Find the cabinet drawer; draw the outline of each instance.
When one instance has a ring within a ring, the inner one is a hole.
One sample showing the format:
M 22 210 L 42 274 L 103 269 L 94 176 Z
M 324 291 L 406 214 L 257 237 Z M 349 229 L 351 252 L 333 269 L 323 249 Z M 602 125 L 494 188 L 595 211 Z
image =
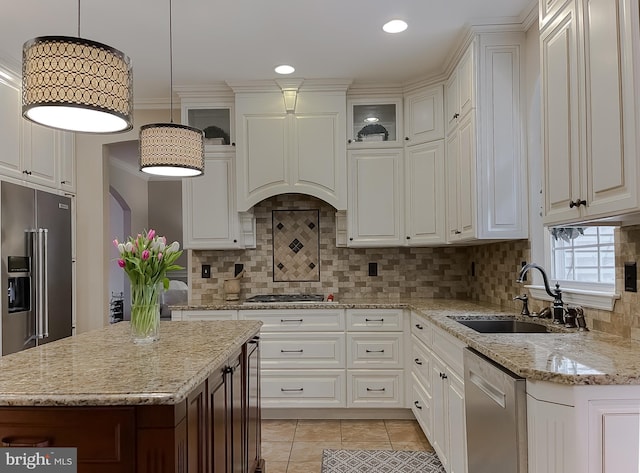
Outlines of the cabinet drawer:
M 428 392 L 431 392 L 431 356 L 427 348 L 414 336 L 412 336 L 411 360 L 412 372 L 417 377 Z
M 404 407 L 403 402 L 403 374 L 402 370 L 377 370 L 373 371 L 365 370 L 359 371 L 349 370 L 347 376 L 348 381 L 347 390 L 348 407 L 390 407 L 399 408 Z
M 345 407 L 345 370 L 261 370 L 261 397 L 262 407 Z
M 400 348 L 401 333 L 391 334 L 386 334 L 379 333 L 370 335 L 360 334 L 347 334 L 347 344 L 349 352 L 347 364 L 348 368 L 401 368 L 403 359 Z
M 384 309 L 376 310 L 372 309 L 364 310 L 356 310 L 350 309 L 346 311 L 347 319 L 347 331 L 403 331 L 403 311 L 399 309 Z
M 239 311 L 239 315 L 240 319 L 251 320 L 260 320 L 264 323 L 261 329 L 262 332 L 284 332 L 317 331 L 344 331 L 345 326 L 343 310 L 330 310 L 316 309 L 302 310 L 293 309 L 289 310 L 243 310 Z
M 414 312 L 411 312 L 411 333 L 423 342 L 427 347 L 431 347 L 432 343 L 432 324 L 425 319 L 421 316 Z
M 261 368 L 345 368 L 345 335 L 336 333 L 288 334 L 264 333 L 261 337 Z
M 182 318 L 177 320 L 190 321 L 188 320 L 196 321 L 194 320 L 203 321 L 212 320 L 216 321 L 227 320 L 237 320 L 237 310 L 184 310 L 179 312 L 181 312 Z
M 420 383 L 416 377 L 412 375 L 411 384 L 411 408 L 417 421 L 420 425 L 427 438 L 431 441 L 433 441 L 432 432 L 432 398 Z
M 433 340 L 432 351 L 444 361 L 459 377 L 463 377 L 464 370 L 463 367 L 463 349 L 466 345 L 462 342 L 438 328 L 433 328 Z

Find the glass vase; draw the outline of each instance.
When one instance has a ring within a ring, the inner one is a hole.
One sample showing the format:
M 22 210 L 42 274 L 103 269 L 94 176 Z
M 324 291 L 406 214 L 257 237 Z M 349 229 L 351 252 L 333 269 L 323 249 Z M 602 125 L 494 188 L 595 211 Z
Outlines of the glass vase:
M 161 285 L 131 284 L 131 338 L 135 344 L 146 344 L 159 340 L 160 308 L 158 297 Z

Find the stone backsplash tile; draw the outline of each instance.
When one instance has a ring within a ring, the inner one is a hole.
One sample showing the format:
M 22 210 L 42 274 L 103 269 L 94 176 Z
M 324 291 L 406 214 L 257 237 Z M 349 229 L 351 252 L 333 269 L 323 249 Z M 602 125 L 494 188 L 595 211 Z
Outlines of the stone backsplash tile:
M 254 207 L 257 232 L 255 249 L 215 251 L 192 251 L 189 259 L 191 296 L 191 303 L 208 303 L 223 296 L 222 287 L 224 279 L 233 277 L 235 263 L 243 263 L 246 271 L 241 283 L 241 299 L 262 293 L 321 293 L 326 296 L 331 293 L 339 300 L 340 295 L 369 295 L 383 298 L 396 299 L 411 297 L 424 297 L 466 299 L 470 297 L 467 271 L 468 249 L 460 247 L 424 248 L 369 248 L 365 249 L 339 248 L 335 247 L 335 209 L 321 200 L 296 194 L 286 194 L 273 197 L 261 202 Z M 303 282 L 276 282 L 273 277 L 273 257 L 272 210 L 310 210 L 319 209 L 320 245 L 320 280 Z M 201 264 L 211 264 L 211 278 L 203 280 L 200 276 Z M 378 263 L 378 276 L 368 276 L 369 262 Z

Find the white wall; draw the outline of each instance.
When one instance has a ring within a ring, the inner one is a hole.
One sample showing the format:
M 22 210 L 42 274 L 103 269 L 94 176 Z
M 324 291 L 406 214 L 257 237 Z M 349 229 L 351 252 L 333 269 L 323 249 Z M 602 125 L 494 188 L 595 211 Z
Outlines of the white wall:
M 103 145 L 111 143 L 138 139 L 140 125 L 157 122 L 165 122 L 169 115 L 167 110 L 142 110 L 134 113 L 134 129 L 126 133 L 105 135 L 76 134 L 77 206 L 77 260 L 76 264 L 77 278 L 77 311 L 76 332 L 80 333 L 107 325 L 109 318 L 109 274 L 110 248 L 112 239 L 109 233 L 109 177 L 108 154 Z
M 131 213 L 131 232 L 134 234 L 141 233 L 149 227 L 148 212 L 148 181 L 116 166 L 109 166 L 109 185 L 115 189 L 122 198 L 129 206 Z

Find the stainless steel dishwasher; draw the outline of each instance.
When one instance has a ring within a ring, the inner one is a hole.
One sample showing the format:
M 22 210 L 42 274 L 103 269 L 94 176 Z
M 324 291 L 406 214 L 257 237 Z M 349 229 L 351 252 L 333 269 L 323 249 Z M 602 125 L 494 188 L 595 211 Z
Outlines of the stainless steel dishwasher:
M 527 437 L 525 380 L 495 363 L 473 349 L 464 348 L 464 370 L 468 473 L 526 473 L 528 469 L 527 464 Z

